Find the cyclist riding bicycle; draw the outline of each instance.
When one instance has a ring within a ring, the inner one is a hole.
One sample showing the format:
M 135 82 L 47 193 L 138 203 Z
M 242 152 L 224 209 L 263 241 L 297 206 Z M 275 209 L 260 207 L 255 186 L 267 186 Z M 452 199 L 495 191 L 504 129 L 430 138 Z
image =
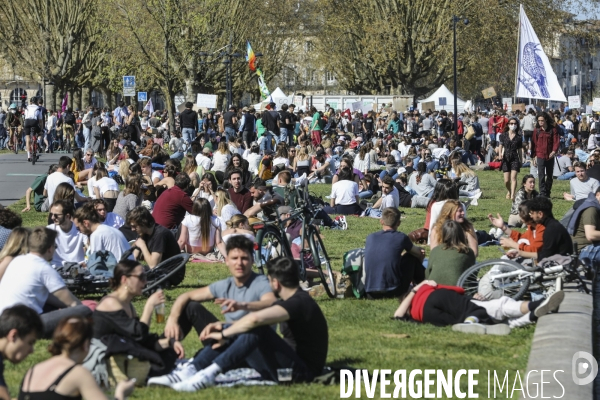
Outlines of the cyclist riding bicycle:
M 42 132 L 43 128 L 43 118 L 42 111 L 37 102 L 37 97 L 30 98 L 30 103 L 25 110 L 24 117 L 24 132 L 26 141 L 26 145 L 28 161 L 31 161 L 30 142 L 30 135 L 33 133 L 38 134 Z
M 9 112 L 5 121 L 5 126 L 9 132 L 10 138 L 9 145 L 14 145 L 13 135 L 18 135 L 18 129 L 21 124 L 20 117 L 20 113 L 18 112 L 16 104 L 12 103 L 9 107 Z

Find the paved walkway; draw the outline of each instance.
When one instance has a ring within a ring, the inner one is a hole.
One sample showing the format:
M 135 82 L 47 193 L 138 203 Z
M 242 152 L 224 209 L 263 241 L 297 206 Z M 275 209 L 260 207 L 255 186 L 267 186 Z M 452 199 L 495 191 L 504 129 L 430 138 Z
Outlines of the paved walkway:
M 0 204 L 7 206 L 21 199 L 29 187 L 36 177 L 47 172 L 50 165 L 57 162 L 63 154 L 53 153 L 55 154 L 42 154 L 34 166 L 27 160 L 25 152 L 19 152 L 19 154 L 10 153 L 0 154 Z
M 527 367 L 528 376 L 527 385 L 523 376 L 523 384 L 528 386 L 532 397 L 540 388 L 543 370 L 543 393 L 544 398 L 560 398 L 572 400 L 587 400 L 592 399 L 593 382 L 586 385 L 575 385 L 572 375 L 572 364 L 575 353 L 582 351 L 593 355 L 592 344 L 592 322 L 593 296 L 579 292 L 571 287 L 565 287 L 565 298 L 557 313 L 547 315 L 539 319 L 536 328 Z M 553 375 L 557 370 L 563 370 L 555 375 L 560 384 L 556 380 Z M 578 374 L 578 377 L 585 377 L 588 373 Z M 577 361 L 576 366 L 581 363 Z M 587 287 L 591 289 L 591 284 Z

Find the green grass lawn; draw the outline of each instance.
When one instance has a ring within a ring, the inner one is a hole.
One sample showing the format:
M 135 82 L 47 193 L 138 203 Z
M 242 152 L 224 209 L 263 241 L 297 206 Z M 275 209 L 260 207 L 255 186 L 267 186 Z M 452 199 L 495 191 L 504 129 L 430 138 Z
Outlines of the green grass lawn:
M 327 364 L 349 365 L 363 369 L 405 369 L 409 372 L 414 369 L 453 369 L 479 369 L 477 392 L 481 398 L 487 398 L 487 372 L 497 370 L 499 374 L 509 370 L 512 378 L 516 369 L 523 373 L 526 367 L 535 326 L 515 330 L 508 336 L 502 337 L 467 335 L 454 332 L 450 329 L 390 320 L 398 304 L 395 300 L 370 301 L 353 299 L 335 300 L 322 297 L 317 299 L 328 321 L 330 338 Z M 313 384 L 287 387 L 248 387 L 206 390 L 201 396 L 206 399 L 238 398 L 243 399 L 264 398 L 275 399 L 340 398 L 339 386 L 324 386 Z M 478 172 L 483 193 L 478 207 L 469 207 L 468 216 L 477 229 L 488 231 L 490 227 L 486 214 L 499 212 L 507 219 L 511 203 L 506 198 L 501 173 L 490 171 Z M 325 231 L 325 244 L 336 270 L 340 270 L 343 253 L 350 249 L 364 246 L 366 236 L 380 228 L 379 221 L 374 219 L 348 217 L 348 231 Z M 194 288 L 201 287 L 228 276 L 228 272 L 224 264 L 188 264 L 186 278 L 180 287 L 167 291 L 167 310 L 178 295 Z M 17 367 L 5 362 L 5 373 L 12 395 L 16 397 L 21 379 L 28 368 L 49 356 L 46 351 L 47 341 L 38 341 L 35 353 Z M 198 398 L 197 394 L 185 395 L 166 389 L 137 389 L 131 398 L 146 399 L 186 399 Z M 405 209 L 406 215 L 399 230 L 407 233 L 423 225 L 425 211 L 421 209 Z M 568 182 L 556 181 L 553 192 L 554 213 L 558 218 L 572 205 L 562 200 L 562 192 L 568 189 Z M 46 225 L 47 214 L 30 212 L 22 214 L 25 226 Z M 193 332 L 183 341 L 187 355 L 192 355 L 201 345 Z M 480 247 L 479 260 L 497 258 L 501 255 L 497 247 Z M 322 196 L 329 195 L 330 185 L 313 185 L 310 189 Z M 10 207 L 18 212 L 25 206 L 23 200 Z M 142 310 L 145 299 L 141 297 L 135 304 L 138 311 Z M 163 325 L 152 324 L 151 331 L 162 332 Z M 220 309 L 209 303 L 208 308 L 216 314 Z M 387 334 L 405 334 L 409 336 L 386 337 Z

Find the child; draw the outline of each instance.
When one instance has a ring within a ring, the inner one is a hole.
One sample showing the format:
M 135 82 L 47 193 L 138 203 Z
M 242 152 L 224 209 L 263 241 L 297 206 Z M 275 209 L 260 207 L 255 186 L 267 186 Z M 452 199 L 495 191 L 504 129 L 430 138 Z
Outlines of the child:
M 42 336 L 43 328 L 41 319 L 36 311 L 24 305 L 18 305 L 4 310 L 0 316 L 0 399 L 7 400 L 11 398 L 4 377 L 4 358 L 12 363 L 17 364 L 23 361 L 27 356 L 33 352 L 35 343 L 38 338 Z

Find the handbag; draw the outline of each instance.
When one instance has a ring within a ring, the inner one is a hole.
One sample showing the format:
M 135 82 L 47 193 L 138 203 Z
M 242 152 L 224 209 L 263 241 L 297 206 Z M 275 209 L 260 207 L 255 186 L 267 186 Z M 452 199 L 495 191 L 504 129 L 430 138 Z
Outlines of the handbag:
M 475 135 L 475 131 L 471 124 L 467 129 L 467 134 L 465 135 L 465 139 L 468 140 L 472 139 Z

